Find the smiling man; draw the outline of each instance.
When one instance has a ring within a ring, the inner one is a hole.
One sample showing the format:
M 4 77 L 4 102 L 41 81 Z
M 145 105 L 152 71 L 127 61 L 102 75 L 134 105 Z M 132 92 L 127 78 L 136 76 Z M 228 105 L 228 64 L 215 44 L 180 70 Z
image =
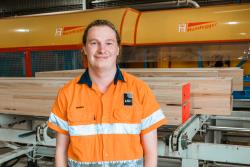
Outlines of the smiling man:
M 88 25 L 83 36 L 83 53 L 87 56 L 88 64 L 88 68 L 83 75 L 74 79 L 65 85 L 60 90 L 53 106 L 48 125 L 57 132 L 56 157 L 56 167 L 64 167 L 68 166 L 73 167 L 157 167 L 157 128 L 166 122 L 165 118 L 161 109 L 150 89 L 144 82 L 120 69 L 116 63 L 120 48 L 120 38 L 118 33 L 113 24 L 106 20 L 97 20 Z

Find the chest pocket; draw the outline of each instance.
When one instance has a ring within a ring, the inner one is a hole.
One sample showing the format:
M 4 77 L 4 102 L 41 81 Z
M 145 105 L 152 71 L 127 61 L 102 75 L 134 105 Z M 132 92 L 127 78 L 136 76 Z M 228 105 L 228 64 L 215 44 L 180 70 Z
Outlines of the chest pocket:
M 132 106 L 128 106 L 124 105 L 123 104 L 118 107 L 115 107 L 113 111 L 113 115 L 116 122 L 117 121 L 127 123 L 139 123 L 141 122 L 142 114 L 143 113 L 141 105 L 135 102 Z
M 80 107 L 76 107 L 72 109 L 68 112 L 68 118 L 70 123 L 85 124 L 87 124 L 94 123 L 96 118 L 95 113 L 94 111 L 91 111 L 87 108 L 89 107 L 83 106 L 78 106 Z

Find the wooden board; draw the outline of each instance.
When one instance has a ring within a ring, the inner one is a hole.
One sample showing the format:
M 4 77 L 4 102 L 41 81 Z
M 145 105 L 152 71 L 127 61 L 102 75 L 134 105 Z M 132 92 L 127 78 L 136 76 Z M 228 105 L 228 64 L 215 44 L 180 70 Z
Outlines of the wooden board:
M 147 83 L 152 90 L 155 95 L 156 95 L 158 102 L 168 103 L 168 104 L 172 105 L 179 104 L 177 105 L 182 105 L 184 102 L 189 100 L 190 98 L 190 84 L 186 82 L 178 82 L 180 83 L 175 82 L 169 83 L 167 82 L 163 84 L 161 83 L 147 82 L 149 83 Z
M 158 76 L 156 77 L 163 76 L 176 76 L 195 77 L 217 77 L 218 75 L 218 71 L 216 70 L 192 70 L 190 71 L 185 69 L 181 70 L 182 69 L 174 70 L 172 69 L 174 68 L 137 68 L 128 68 L 124 69 L 121 69 L 139 77 L 153 77 Z M 72 70 L 56 71 L 38 72 L 34 75 L 37 77 L 75 77 L 80 75 L 86 70 L 82 69 L 77 69 L 79 70 Z
M 76 70 L 67 70 L 55 71 L 51 71 L 37 72 L 35 73 L 35 77 L 76 77 L 83 74 L 85 71 L 85 69 L 78 69 Z
M 165 76 L 172 77 L 232 77 L 232 90 L 236 90 L 239 91 L 243 90 L 243 69 L 242 69 L 234 67 L 230 68 L 130 68 L 122 69 L 130 73 L 139 77 L 167 77 Z M 80 75 L 86 70 L 82 69 L 77 70 L 55 71 L 42 72 L 38 72 L 36 73 L 36 77 L 75 77 Z
M 167 124 L 170 125 L 180 125 L 180 124 L 185 122 L 190 116 L 190 84 L 188 83 L 166 83 L 162 85 L 157 84 L 153 83 L 149 83 L 150 88 L 151 88 L 156 96 L 157 100 L 159 103 L 168 121 Z
M 51 110 L 51 107 L 53 103 L 59 88 L 66 82 L 66 79 L 56 79 L 58 80 L 53 79 L 49 80 L 45 79 L 25 78 L 12 78 L 8 79 L 0 78 L 0 113 L 13 114 L 21 115 L 44 116 L 48 116 Z
M 188 117 L 179 111 L 186 112 L 190 112 L 190 102 L 189 102 L 187 103 L 186 103 L 182 106 L 175 106 L 167 105 L 167 106 L 164 104 L 160 103 L 162 109 L 167 119 L 167 124 L 170 125 L 180 125 L 183 121 L 184 123 L 186 119 L 187 120 Z
M 191 113 L 193 114 L 197 114 L 220 115 L 230 115 L 232 110 L 232 99 L 231 95 L 232 91 L 231 90 L 232 82 L 231 78 L 221 78 L 215 77 L 217 78 L 210 77 L 206 78 L 188 77 L 141 77 L 141 79 L 150 84 L 159 85 L 159 86 L 164 84 L 165 83 L 178 83 L 187 82 L 191 84 L 191 90 L 190 88 L 191 98 L 190 97 L 191 105 Z

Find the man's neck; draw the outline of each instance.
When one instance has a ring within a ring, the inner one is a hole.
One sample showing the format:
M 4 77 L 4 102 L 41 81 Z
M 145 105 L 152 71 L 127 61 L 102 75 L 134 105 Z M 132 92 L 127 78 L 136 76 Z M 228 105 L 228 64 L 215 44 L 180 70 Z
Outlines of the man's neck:
M 92 68 L 89 68 L 89 74 L 92 81 L 92 82 L 96 84 L 99 89 L 102 93 L 105 93 L 109 85 L 113 82 L 116 72 L 116 65 L 114 68 L 106 70 L 104 69 L 97 69 L 93 70 Z

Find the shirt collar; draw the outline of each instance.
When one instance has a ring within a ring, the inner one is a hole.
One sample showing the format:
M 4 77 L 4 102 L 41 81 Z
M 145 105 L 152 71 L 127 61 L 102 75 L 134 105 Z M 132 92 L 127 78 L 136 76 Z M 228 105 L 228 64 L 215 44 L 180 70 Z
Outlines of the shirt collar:
M 89 75 L 88 69 L 86 69 L 86 70 L 82 75 L 79 81 L 78 80 L 78 84 L 84 84 L 88 85 L 89 89 L 90 88 L 92 87 L 92 83 L 91 79 Z M 125 82 L 124 76 L 123 75 L 118 65 L 116 66 L 117 68 L 116 73 L 114 79 L 114 84 L 116 85 L 119 79 L 120 80 L 124 82 Z
M 88 69 L 86 69 L 86 70 L 82 75 L 79 81 L 78 80 L 78 84 L 87 84 L 90 89 L 92 86 L 92 82 L 89 75 Z

